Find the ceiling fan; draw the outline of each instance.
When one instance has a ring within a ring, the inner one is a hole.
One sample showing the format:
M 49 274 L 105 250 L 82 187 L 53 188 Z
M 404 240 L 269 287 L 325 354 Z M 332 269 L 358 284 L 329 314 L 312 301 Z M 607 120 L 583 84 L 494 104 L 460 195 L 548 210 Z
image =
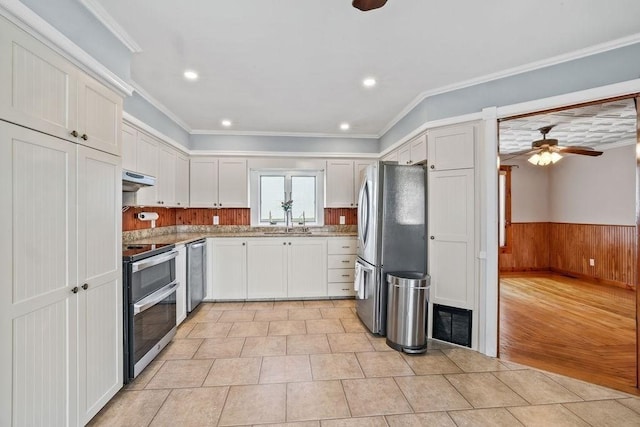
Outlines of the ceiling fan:
M 553 163 L 555 163 L 561 159 L 563 154 L 571 154 L 591 156 L 593 157 L 602 155 L 603 151 L 597 151 L 590 147 L 582 146 L 560 146 L 557 139 L 547 138 L 547 135 L 555 125 L 549 125 L 538 129 L 542 135 L 542 139 L 533 141 L 531 149 L 515 153 L 511 158 L 522 155 L 532 155 L 528 160 L 531 164 L 543 166 Z
M 387 0 L 352 0 L 352 6 L 362 11 L 367 11 L 379 8 L 386 4 Z

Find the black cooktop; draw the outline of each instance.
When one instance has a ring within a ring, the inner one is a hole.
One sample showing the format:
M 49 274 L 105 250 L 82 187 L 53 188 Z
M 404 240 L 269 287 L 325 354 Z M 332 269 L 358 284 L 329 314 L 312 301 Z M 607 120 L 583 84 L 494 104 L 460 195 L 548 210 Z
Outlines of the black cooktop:
M 173 244 L 127 244 L 123 246 L 123 261 L 128 262 L 133 262 L 169 251 L 176 246 Z

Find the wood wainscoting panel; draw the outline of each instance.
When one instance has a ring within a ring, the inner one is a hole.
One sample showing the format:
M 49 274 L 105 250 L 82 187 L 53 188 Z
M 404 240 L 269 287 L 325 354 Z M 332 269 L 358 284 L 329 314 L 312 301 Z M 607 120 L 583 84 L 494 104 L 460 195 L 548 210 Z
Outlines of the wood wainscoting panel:
M 509 253 L 499 253 L 499 263 L 500 271 L 537 271 L 549 269 L 549 222 L 533 222 L 531 223 L 511 223 L 511 236 L 512 234 L 511 245 Z
M 163 227 L 176 225 L 176 216 L 175 209 L 168 208 L 136 207 L 131 207 L 122 213 L 122 231 L 131 231 L 151 228 L 151 221 L 139 221 L 136 215 L 141 212 L 158 212 L 159 218 L 156 222 L 156 227 Z
M 550 248 L 550 266 L 551 270 L 601 282 L 607 284 L 635 289 L 636 275 L 636 226 L 551 223 L 549 240 Z M 589 264 L 590 258 L 594 260 L 594 267 Z
M 324 208 L 324 219 L 325 225 L 340 225 L 339 218 L 341 216 L 345 216 L 345 225 L 357 225 L 357 208 Z
M 219 225 L 250 225 L 250 208 L 222 208 L 218 209 L 198 208 L 189 208 L 185 209 L 176 209 L 176 225 L 213 225 L 213 216 L 219 216 Z

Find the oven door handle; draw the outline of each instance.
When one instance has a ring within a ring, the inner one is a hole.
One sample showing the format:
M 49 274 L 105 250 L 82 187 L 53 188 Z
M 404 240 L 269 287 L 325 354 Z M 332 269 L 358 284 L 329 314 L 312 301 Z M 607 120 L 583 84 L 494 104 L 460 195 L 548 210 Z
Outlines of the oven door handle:
M 132 272 L 133 273 L 146 269 L 170 260 L 176 258 L 178 255 L 178 251 L 172 251 L 167 254 L 160 255 L 136 262 L 131 264 Z
M 179 285 L 178 281 L 173 281 L 164 287 L 155 292 L 139 301 L 133 305 L 133 309 L 134 315 L 138 314 L 150 308 L 158 303 L 163 300 L 174 292 Z

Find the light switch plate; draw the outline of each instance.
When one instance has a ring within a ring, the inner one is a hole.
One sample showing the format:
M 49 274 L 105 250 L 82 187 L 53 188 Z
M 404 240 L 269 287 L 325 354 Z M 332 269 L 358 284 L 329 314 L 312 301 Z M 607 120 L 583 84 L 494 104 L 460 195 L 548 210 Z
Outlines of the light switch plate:
M 215 215 L 213 217 L 213 225 L 219 225 L 219 216 Z
M 340 216 L 339 219 L 339 224 L 341 225 L 345 225 L 346 221 L 345 216 Z

